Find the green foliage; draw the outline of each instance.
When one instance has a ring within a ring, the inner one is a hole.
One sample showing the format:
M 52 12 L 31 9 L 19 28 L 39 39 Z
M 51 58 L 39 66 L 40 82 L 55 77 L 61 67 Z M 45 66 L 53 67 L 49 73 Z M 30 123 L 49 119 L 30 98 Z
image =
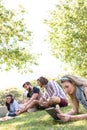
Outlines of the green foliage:
M 29 30 L 25 23 L 24 16 L 25 12 L 26 13 L 23 7 L 20 6 L 19 11 L 14 10 L 10 10 L 6 9 L 2 0 L 0 0 L 0 58 L 1 56 L 0 63 L 0 68 L 1 70 L 5 70 L 7 71 L 11 69 L 16 67 L 19 70 L 24 69 L 26 71 L 30 71 L 31 69 L 31 67 L 29 67 L 33 64 L 36 64 L 36 57 L 32 54 L 31 50 L 32 40 L 32 32 L 30 31 Z
M 65 0 L 59 0 L 58 4 L 56 6 L 55 10 L 54 10 L 51 12 L 49 17 L 48 20 L 45 20 L 45 23 L 49 26 L 50 30 L 48 34 L 49 40 L 50 44 L 51 42 L 52 51 L 53 55 L 63 61 L 70 64 L 70 65 L 74 71 L 74 73 L 84 76 L 87 76 L 87 72 L 86 68 L 87 64 L 87 0 L 69 0 L 63 1 Z
M 7 97 L 4 97 L 8 94 L 12 94 L 14 98 L 18 101 L 22 100 L 22 96 L 21 98 L 22 94 L 22 91 L 18 90 L 20 89 L 14 88 L 10 88 L 2 90 L 0 92 L 0 105 L 5 105 L 5 98 Z

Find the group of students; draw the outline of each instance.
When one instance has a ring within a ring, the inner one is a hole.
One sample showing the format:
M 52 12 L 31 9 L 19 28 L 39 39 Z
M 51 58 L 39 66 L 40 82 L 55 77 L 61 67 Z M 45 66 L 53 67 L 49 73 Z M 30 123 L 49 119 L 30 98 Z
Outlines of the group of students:
M 8 111 L 8 116 L 15 116 L 27 111 L 28 109 L 32 108 L 37 107 L 37 109 L 45 109 L 50 107 L 54 107 L 58 114 L 57 113 L 58 118 L 59 118 L 64 122 L 75 120 L 87 119 L 87 114 L 78 114 L 79 112 L 79 103 L 81 103 L 86 110 L 87 108 L 87 80 L 80 77 L 79 77 L 72 75 L 65 75 L 59 80 L 61 81 L 61 85 L 54 81 L 50 81 L 46 78 L 45 77 L 41 77 L 37 79 L 37 85 L 41 87 L 42 88 L 44 88 L 44 92 L 42 93 L 41 89 L 37 87 L 32 86 L 30 82 L 26 82 L 23 84 L 23 88 L 28 91 L 27 95 L 27 99 L 26 102 L 23 103 L 21 107 L 20 106 L 14 98 L 13 100 L 13 96 L 10 94 L 6 96 L 6 105 L 9 112 Z M 72 109 L 71 111 L 67 113 L 63 113 L 60 108 L 61 107 L 69 106 L 68 105 L 68 101 L 66 95 L 67 94 L 68 94 L 72 102 Z M 56 107 L 56 105 L 59 105 L 59 107 Z

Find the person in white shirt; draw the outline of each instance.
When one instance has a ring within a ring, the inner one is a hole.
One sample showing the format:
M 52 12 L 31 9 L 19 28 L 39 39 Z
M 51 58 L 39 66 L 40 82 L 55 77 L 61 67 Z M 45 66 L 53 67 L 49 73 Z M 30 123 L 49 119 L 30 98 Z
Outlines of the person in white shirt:
M 18 110 L 19 112 L 20 107 L 17 101 L 14 99 L 12 94 L 8 94 L 7 96 L 6 94 L 6 103 L 5 103 L 8 111 L 7 116 L 11 116 L 12 117 L 17 116 Z

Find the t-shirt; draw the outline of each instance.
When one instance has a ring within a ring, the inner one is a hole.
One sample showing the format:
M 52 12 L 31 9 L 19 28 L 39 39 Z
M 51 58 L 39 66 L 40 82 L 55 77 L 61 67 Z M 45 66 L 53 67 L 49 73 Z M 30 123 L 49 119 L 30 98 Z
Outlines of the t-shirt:
M 40 89 L 36 87 L 33 87 L 33 91 L 30 92 L 28 91 L 27 97 L 31 98 L 34 93 L 38 93 L 39 95 Z

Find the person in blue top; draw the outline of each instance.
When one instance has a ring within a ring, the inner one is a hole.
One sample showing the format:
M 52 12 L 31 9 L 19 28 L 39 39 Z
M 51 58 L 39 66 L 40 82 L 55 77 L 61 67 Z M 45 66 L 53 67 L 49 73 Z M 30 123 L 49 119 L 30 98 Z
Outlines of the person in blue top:
M 34 108 L 32 107 L 36 105 L 32 105 L 32 102 L 35 100 L 39 100 L 41 98 L 42 94 L 39 88 L 37 87 L 32 86 L 30 82 L 26 82 L 23 84 L 23 88 L 28 91 L 27 95 L 27 99 L 25 103 L 24 103 L 22 108 L 20 109 L 18 114 L 22 113 L 26 111 L 30 108 Z
M 7 96 L 6 94 L 6 103 L 5 103 L 8 111 L 7 116 L 9 116 L 13 117 L 19 114 L 17 114 L 17 113 L 20 107 L 19 106 L 18 102 L 14 99 L 12 94 L 8 94 Z
M 64 114 L 59 108 L 56 108 L 57 112 L 58 112 L 57 116 L 64 122 L 76 120 L 87 119 L 87 114 L 78 114 L 79 112 L 79 104 L 80 102 L 87 111 L 87 79 L 84 79 L 81 77 L 76 76 L 72 75 L 65 75 L 60 79 L 61 81 L 61 83 L 63 87 L 65 90 L 65 91 L 69 96 L 72 102 L 73 107 L 71 111 L 67 113 Z M 76 115 L 77 114 L 79 115 Z

